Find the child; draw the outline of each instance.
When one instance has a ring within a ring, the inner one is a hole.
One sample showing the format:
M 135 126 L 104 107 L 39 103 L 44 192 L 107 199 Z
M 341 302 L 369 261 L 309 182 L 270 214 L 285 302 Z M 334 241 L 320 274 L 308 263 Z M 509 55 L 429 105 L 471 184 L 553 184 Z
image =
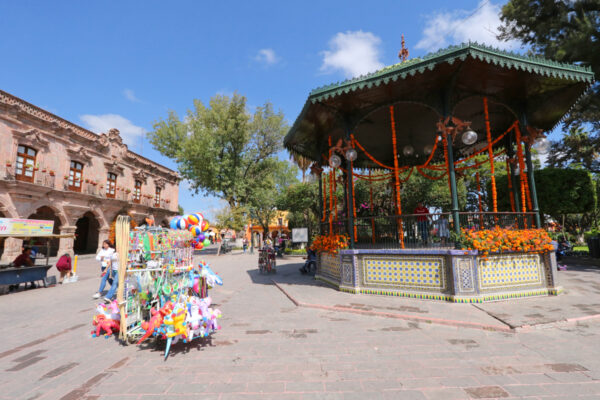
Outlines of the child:
M 59 283 L 62 284 L 66 276 L 71 276 L 71 258 L 69 254 L 65 252 L 59 259 L 56 264 L 56 268 L 59 270 L 60 274 L 60 278 Z

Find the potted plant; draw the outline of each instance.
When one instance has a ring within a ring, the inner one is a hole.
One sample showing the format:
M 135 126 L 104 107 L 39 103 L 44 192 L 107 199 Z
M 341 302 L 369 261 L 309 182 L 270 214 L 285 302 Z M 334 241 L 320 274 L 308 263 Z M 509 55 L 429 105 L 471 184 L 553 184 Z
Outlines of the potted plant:
M 69 175 L 64 175 L 64 180 L 68 180 L 69 179 Z
M 55 171 L 54 170 L 50 170 L 49 172 L 50 176 L 55 176 Z
M 85 183 L 89 183 L 89 179 L 87 178 L 85 179 L 84 180 Z
M 33 167 L 34 171 L 38 171 L 39 169 L 39 164 L 37 164 Z
M 131 193 L 131 191 L 132 190 L 128 189 L 126 191 L 127 194 Z
M 45 173 L 47 172 L 47 170 L 45 166 L 43 169 L 42 167 L 42 172 Z
M 11 161 L 6 161 L 6 167 L 11 167 L 12 165 Z

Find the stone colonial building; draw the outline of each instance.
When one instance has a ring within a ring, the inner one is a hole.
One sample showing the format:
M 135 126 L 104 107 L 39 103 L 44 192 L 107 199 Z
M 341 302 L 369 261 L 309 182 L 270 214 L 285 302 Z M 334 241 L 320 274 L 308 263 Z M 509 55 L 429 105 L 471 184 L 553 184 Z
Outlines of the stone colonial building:
M 0 90 L 0 218 L 54 219 L 54 233 L 67 234 L 76 234 L 75 239 L 55 239 L 54 253 L 94 253 L 109 234 L 110 225 L 117 215 L 128 213 L 140 224 L 150 217 L 158 224 L 167 224 L 170 217 L 177 214 L 179 177 L 176 172 L 128 150 L 117 129 L 98 135 L 14 96 Z M 0 262 L 11 261 L 20 252 L 21 240 L 7 239 L 0 246 L 0 252 L 4 249 Z

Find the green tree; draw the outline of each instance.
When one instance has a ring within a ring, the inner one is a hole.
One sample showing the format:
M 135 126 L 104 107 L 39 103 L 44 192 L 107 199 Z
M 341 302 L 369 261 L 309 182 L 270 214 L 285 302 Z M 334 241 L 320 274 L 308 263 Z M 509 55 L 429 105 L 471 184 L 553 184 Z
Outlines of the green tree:
M 549 215 L 556 221 L 562 223 L 564 217 L 569 229 L 574 232 L 576 224 L 585 229 L 594 224 L 597 201 L 596 190 L 596 183 L 590 173 L 583 169 L 545 168 L 534 172 L 540 211 L 542 215 Z M 510 207 L 506 175 L 499 175 L 497 181 L 498 211 L 510 211 Z
M 581 128 L 571 128 L 567 134 L 565 134 L 561 140 L 552 142 L 552 146 L 547 161 L 547 165 L 551 167 L 561 168 L 574 167 L 580 166 L 594 173 L 600 173 L 600 140 Z
M 320 232 L 319 226 L 321 209 L 322 205 L 319 196 L 319 185 L 318 180 L 310 179 L 307 181 L 288 186 L 280 195 L 277 200 L 277 208 L 281 210 L 288 210 L 288 220 L 290 228 L 299 228 L 304 227 L 308 228 L 308 233 L 309 239 L 313 237 L 315 233 Z
M 500 28 L 500 39 L 517 39 L 531 48 L 531 52 L 558 61 L 587 65 L 591 67 L 596 76 L 600 76 L 600 2 L 596 0 L 581 0 L 575 1 L 559 0 L 555 1 L 547 0 L 510 0 L 502 9 L 500 18 L 504 25 Z M 593 87 L 577 104 L 570 113 L 565 122 L 567 126 L 578 127 L 586 123 L 593 124 L 595 131 L 600 130 L 600 84 L 596 83 Z
M 184 208 L 180 205 L 178 205 L 178 209 L 179 215 L 183 215 L 184 213 Z
M 257 221 L 263 229 L 263 232 L 268 232 L 268 228 L 271 221 L 276 217 L 278 209 L 278 199 L 283 192 L 291 185 L 297 183 L 298 168 L 286 161 L 277 160 L 270 175 L 261 180 L 259 185 L 252 191 L 252 195 L 248 199 L 247 207 L 253 220 Z
M 172 110 L 166 119 L 154 124 L 154 130 L 148 134 L 151 144 L 162 154 L 176 161 L 180 175 L 189 181 L 194 191 L 218 197 L 226 201 L 232 210 L 247 204 L 253 196 L 253 192 L 279 167 L 275 154 L 282 149 L 282 139 L 288 128 L 282 112 L 275 112 L 270 102 L 257 108 L 251 116 L 247 110 L 246 97 L 236 94 L 231 97 L 218 95 L 212 98 L 207 107 L 200 100 L 195 100 L 193 109 L 188 111 L 185 118 L 181 119 Z
M 232 208 L 228 205 L 218 211 L 215 216 L 215 224 L 217 228 L 224 229 L 231 229 L 237 232 L 243 230 L 247 221 L 245 208 L 241 207 Z

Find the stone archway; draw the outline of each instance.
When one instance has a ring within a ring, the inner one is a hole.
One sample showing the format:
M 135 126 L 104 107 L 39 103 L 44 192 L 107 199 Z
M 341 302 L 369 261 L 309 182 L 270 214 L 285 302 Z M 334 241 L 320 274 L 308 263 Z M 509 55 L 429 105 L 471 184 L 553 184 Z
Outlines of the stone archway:
M 76 222 L 76 226 L 74 246 L 74 250 L 75 254 L 86 254 L 95 253 L 98 247 L 100 224 L 96 217 L 92 212 L 88 211 L 80 218 Z
M 61 218 L 55 210 L 48 206 L 41 206 L 35 210 L 35 212 L 29 215 L 26 219 L 46 220 L 50 220 L 54 221 L 53 234 L 59 234 L 62 225 Z M 29 245 L 34 247 L 37 252 L 45 253 L 46 251 L 45 240 L 33 239 L 28 243 L 24 243 L 24 245 Z M 59 238 L 54 238 L 50 240 L 50 256 L 56 256 L 59 248 Z

